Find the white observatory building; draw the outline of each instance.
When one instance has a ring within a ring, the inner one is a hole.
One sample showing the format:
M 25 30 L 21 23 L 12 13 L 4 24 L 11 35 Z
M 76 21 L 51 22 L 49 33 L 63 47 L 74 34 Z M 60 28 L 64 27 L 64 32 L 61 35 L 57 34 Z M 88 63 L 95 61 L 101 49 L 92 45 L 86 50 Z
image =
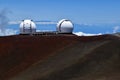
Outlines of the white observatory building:
M 67 19 L 64 19 L 60 20 L 57 24 L 57 32 L 60 33 L 72 33 L 73 31 L 73 23 L 69 20 Z
M 29 34 L 37 32 L 36 31 L 36 25 L 33 21 L 28 19 L 29 20 L 23 20 L 20 24 L 20 34 Z
M 72 34 L 73 30 L 74 27 L 72 22 L 71 21 L 67 19 L 63 19 L 58 22 L 56 26 L 56 31 L 51 31 L 47 32 L 49 31 L 45 32 L 40 31 L 42 32 L 39 31 L 38 33 L 36 30 L 36 25 L 37 23 L 38 25 L 37 21 L 36 24 L 32 21 L 33 20 L 27 19 L 26 19 L 24 20 L 20 23 L 20 34 L 23 35 L 21 34 L 26 35 L 50 35 L 63 34 Z

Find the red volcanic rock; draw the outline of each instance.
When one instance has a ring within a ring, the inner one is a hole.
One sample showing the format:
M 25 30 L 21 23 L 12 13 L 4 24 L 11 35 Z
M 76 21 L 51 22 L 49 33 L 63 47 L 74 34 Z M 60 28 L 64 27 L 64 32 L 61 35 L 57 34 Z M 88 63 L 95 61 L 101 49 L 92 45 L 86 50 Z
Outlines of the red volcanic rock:
M 37 36 L 23 35 L 18 35 L 16 36 L 1 37 L 0 40 L 0 80 L 10 80 L 8 79 L 15 80 L 19 79 L 22 80 L 59 80 L 58 78 L 62 79 L 60 80 L 66 80 L 59 77 L 63 77 L 61 76 L 57 76 L 59 75 L 59 71 L 62 75 L 64 73 L 63 69 L 70 68 L 74 70 L 74 67 L 72 67 L 73 64 L 77 65 L 77 64 L 74 60 L 78 61 L 80 59 L 81 60 L 79 64 L 81 64 L 80 68 L 83 68 L 84 64 L 85 64 L 89 63 L 87 61 L 91 60 L 91 57 L 92 55 L 96 57 L 94 54 L 97 52 L 94 52 L 96 48 L 109 42 L 110 41 L 114 41 L 119 39 L 119 38 L 114 36 L 108 35 L 95 36 L 87 37 L 84 36 L 80 37 L 73 35 L 47 35 L 42 36 L 42 35 Z M 45 69 L 45 70 L 42 75 L 42 73 L 37 74 L 38 72 L 36 71 L 41 71 Z M 37 69 L 39 68 L 35 68 L 37 65 L 41 66 L 43 65 L 44 67 Z M 27 74 L 27 70 L 29 69 L 31 73 Z M 51 78 L 50 75 L 53 76 L 55 75 L 56 77 L 55 78 Z M 51 61 L 50 63 L 45 62 L 46 60 Z M 47 72 L 51 69 L 52 72 Z M 31 74 L 33 74 L 32 72 L 37 73 L 33 75 Z M 83 57 L 83 53 L 85 56 L 87 57 Z M 53 61 L 58 61 L 58 63 L 56 62 Z M 54 70 L 52 70 L 52 66 Z M 56 65 L 57 67 L 53 66 Z M 34 70 L 33 69 L 32 67 L 34 67 Z M 69 69 L 68 72 L 70 72 Z M 120 45 L 118 45 L 119 46 L 120 48 Z M 106 48 L 105 46 L 105 48 L 104 51 Z M 103 50 L 102 48 L 101 51 Z M 96 60 L 98 59 L 93 59 Z M 88 47 L 88 51 L 87 49 Z M 49 65 L 49 69 L 48 67 Z M 24 73 L 24 77 L 23 75 Z
M 4 37 L 0 38 L 0 79 L 5 79 L 3 78 L 12 77 L 10 76 L 14 75 L 19 72 L 27 68 L 33 64 L 34 63 L 38 61 L 43 60 L 49 56 L 52 56 L 55 52 L 60 50 L 67 46 L 74 44 L 77 41 L 72 40 L 70 36 L 70 38 L 68 38 L 64 36 L 24 36 L 20 35 L 22 36 L 18 36 Z

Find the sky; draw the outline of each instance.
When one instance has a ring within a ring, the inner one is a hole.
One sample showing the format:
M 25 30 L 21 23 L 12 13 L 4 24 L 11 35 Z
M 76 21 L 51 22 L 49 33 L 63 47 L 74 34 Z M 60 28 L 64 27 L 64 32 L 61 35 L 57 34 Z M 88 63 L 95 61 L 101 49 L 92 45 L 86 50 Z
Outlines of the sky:
M 48 20 L 57 21 L 63 18 L 69 19 L 76 23 L 90 24 L 113 23 L 120 23 L 120 0 L 0 0 L 0 10 L 5 9 L 9 10 L 9 19 L 12 21 L 17 20 L 15 21 L 20 20 L 27 19 L 27 18 L 35 20 Z
M 78 32 L 81 36 L 82 33 L 82 35 L 87 33 L 87 35 L 96 34 L 100 34 L 111 33 L 120 32 L 120 0 L 0 0 L 0 20 L 1 18 L 3 24 L 7 19 L 3 21 L 2 18 L 6 17 L 7 18 L 8 18 L 10 22 L 15 21 L 20 21 L 26 19 L 31 19 L 34 21 L 58 21 L 62 19 L 68 19 L 72 21 L 75 25 L 74 32 Z M 19 31 L 19 24 L 17 25 L 8 25 L 5 33 L 7 34 L 14 33 L 14 34 Z M 36 25 L 39 27 L 43 26 L 42 29 L 46 29 L 47 27 L 47 30 L 56 29 L 55 24 L 53 29 L 53 27 L 49 27 L 49 28 L 46 26 L 53 26 L 53 25 Z M 0 35 L 2 31 L 3 33 L 3 28 L 0 27 Z M 5 15 L 1 15 L 1 14 L 3 14 Z

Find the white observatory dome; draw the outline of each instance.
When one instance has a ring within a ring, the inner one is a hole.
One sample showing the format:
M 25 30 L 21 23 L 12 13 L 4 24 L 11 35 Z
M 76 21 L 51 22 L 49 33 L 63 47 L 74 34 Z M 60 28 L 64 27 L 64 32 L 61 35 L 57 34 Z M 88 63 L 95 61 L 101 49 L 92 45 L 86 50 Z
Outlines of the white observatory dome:
M 57 31 L 60 33 L 72 33 L 73 29 L 73 24 L 70 20 L 64 19 L 63 19 L 59 21 L 57 25 Z
M 20 25 L 20 33 L 22 34 L 26 34 L 35 33 L 36 31 L 36 27 L 35 23 L 31 20 L 23 20 Z

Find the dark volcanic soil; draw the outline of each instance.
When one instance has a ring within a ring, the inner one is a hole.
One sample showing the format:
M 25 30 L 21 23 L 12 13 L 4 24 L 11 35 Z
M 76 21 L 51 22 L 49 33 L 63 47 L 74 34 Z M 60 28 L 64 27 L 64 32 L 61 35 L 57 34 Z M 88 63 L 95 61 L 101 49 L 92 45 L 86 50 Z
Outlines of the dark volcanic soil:
M 19 35 L 17 36 L 1 37 L 0 40 L 0 80 L 120 80 L 120 38 L 117 36 L 109 35 L 105 35 L 88 37 L 84 37 L 84 36 L 80 37 L 73 35 L 59 35 L 37 36 L 23 35 Z

